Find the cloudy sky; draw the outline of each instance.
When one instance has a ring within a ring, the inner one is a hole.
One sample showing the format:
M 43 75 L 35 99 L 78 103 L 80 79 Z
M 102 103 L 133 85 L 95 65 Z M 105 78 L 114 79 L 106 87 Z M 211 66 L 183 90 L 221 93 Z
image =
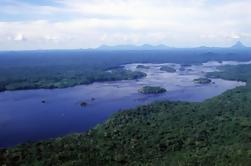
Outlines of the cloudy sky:
M 128 44 L 135 44 L 140 45 L 145 43 L 154 45 L 161 44 L 177 47 L 192 47 L 204 45 L 209 46 L 230 46 L 235 42 L 240 40 L 247 45 L 251 45 L 251 0 L 0 0 L 0 50 L 49 49 L 93 48 L 103 44 L 109 45 Z

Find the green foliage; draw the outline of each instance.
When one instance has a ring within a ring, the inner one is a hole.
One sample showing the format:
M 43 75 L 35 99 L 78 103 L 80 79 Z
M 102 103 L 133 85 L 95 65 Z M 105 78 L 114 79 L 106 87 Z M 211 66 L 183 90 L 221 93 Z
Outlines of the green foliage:
M 248 82 L 251 80 L 251 65 L 244 65 L 232 66 L 228 65 L 230 66 L 224 66 L 219 68 L 220 70 L 220 72 L 216 72 L 208 73 L 208 77 L 219 78 L 227 79 L 230 80 L 234 80 Z
M 208 84 L 212 82 L 210 79 L 206 78 L 197 78 L 199 79 L 194 79 L 194 82 L 200 84 Z
M 146 74 L 142 72 L 125 70 L 126 69 L 115 69 L 108 71 L 97 68 L 95 69 L 88 69 L 84 67 L 74 67 L 70 68 L 64 67 L 56 68 L 58 67 L 34 67 L 30 68 L 25 67 L 17 69 L 12 69 L 0 70 L 0 74 L 3 76 L 0 80 L 0 91 L 9 90 L 31 89 L 46 88 L 44 89 L 61 88 L 70 87 L 83 84 L 89 84 L 95 82 L 109 81 L 122 80 L 128 80 L 141 78 L 146 76 Z
M 139 90 L 140 93 L 145 94 L 154 94 L 165 93 L 166 91 L 166 89 L 161 87 L 147 86 L 145 86 L 140 89 Z

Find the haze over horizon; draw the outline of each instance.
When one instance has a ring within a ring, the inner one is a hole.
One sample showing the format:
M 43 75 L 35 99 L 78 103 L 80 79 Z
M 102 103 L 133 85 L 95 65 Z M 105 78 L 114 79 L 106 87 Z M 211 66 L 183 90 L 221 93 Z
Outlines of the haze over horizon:
M 104 0 L 100 1 L 96 0 L 39 0 L 35 1 L 31 0 L 0 0 L 0 50 L 61 49 L 95 48 L 101 45 L 141 45 L 146 44 L 157 45 L 164 44 L 168 46 L 177 48 L 206 46 L 211 47 L 227 47 L 231 46 L 238 41 L 242 41 L 247 46 L 251 45 L 251 0 L 241 0 L 237 1 L 231 0 L 224 0 L 220 1 L 210 0 L 166 0 Z

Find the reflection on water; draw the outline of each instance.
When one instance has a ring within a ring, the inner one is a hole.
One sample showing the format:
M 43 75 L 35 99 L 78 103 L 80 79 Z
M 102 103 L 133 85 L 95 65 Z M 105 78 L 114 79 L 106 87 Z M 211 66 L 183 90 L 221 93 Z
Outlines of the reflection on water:
M 221 65 L 237 65 L 241 62 L 209 62 L 201 65 L 183 66 L 176 64 L 142 64 L 151 67 L 148 69 L 137 69 L 137 64 L 131 64 L 125 65 L 125 68 L 132 70 L 138 70 L 147 73 L 147 77 L 138 80 L 97 83 L 89 85 L 84 85 L 71 88 L 48 90 L 30 90 L 0 93 L 0 146 L 9 146 L 25 142 L 30 140 L 34 141 L 54 137 L 61 136 L 69 133 L 82 132 L 87 130 L 102 122 L 106 119 L 113 113 L 123 109 L 128 109 L 140 105 L 149 103 L 158 100 L 201 101 L 220 94 L 226 90 L 245 85 L 245 83 L 241 82 L 218 79 L 212 79 L 213 83 L 205 85 L 194 84 L 193 79 L 203 77 L 206 72 L 217 71 L 217 67 Z M 155 95 L 146 95 L 140 94 L 136 91 L 144 85 L 160 86 L 166 88 L 168 92 L 163 94 Z M 160 70 L 161 65 L 167 65 L 176 69 L 176 73 L 170 73 Z M 80 104 L 83 100 L 89 104 L 85 107 L 81 107 Z M 242 62 L 246 64 L 251 62 Z

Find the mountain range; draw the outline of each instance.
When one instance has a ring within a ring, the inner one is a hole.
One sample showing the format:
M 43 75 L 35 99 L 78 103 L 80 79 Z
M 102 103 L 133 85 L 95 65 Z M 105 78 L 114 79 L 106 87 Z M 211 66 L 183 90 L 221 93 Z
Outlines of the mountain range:
M 174 49 L 178 49 L 180 48 L 171 47 L 163 44 L 157 45 L 143 44 L 145 45 L 116 45 L 112 46 L 108 45 L 102 45 L 96 49 L 100 50 L 167 50 Z M 244 49 L 251 48 L 246 46 L 241 42 L 239 41 L 234 44 L 234 45 L 230 47 L 226 47 L 226 48 L 235 49 Z M 198 47 L 194 47 L 197 49 L 201 49 L 218 48 L 224 48 L 222 47 L 213 47 L 202 46 Z

